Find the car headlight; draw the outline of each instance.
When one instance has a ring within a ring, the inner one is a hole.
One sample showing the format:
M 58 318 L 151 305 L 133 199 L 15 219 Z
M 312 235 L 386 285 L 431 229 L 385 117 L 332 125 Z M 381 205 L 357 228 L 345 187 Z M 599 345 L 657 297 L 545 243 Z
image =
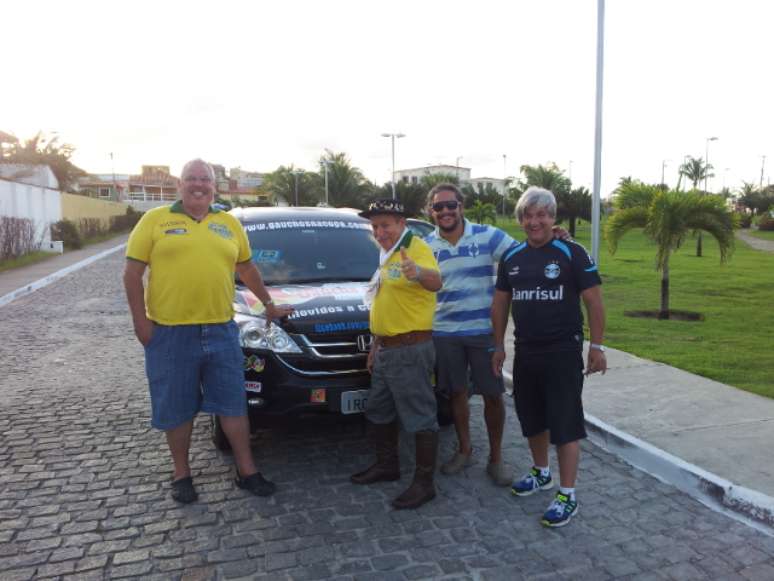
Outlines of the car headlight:
M 265 317 L 259 316 L 247 316 L 238 314 L 234 317 L 240 329 L 240 346 L 255 349 L 265 349 L 280 353 L 302 353 L 302 351 L 287 333 L 277 325 L 273 323 L 267 328 Z

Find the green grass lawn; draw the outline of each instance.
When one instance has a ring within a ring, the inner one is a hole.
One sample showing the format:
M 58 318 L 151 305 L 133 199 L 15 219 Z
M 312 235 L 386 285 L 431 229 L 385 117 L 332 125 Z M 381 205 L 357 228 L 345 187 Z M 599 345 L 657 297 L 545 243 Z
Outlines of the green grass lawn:
M 34 252 L 22 256 L 18 258 L 0 261 L 0 272 L 41 262 L 58 255 L 54 253 L 40 252 Z
M 41 262 L 59 255 L 58 253 L 38 252 L 33 252 L 14 259 L 4 260 L 0 261 L 0 272 L 16 268 L 22 267 Z M 107 232 L 85 240 L 83 242 L 83 247 L 98 243 L 120 236 L 124 232 Z M 69 252 L 73 249 L 65 249 L 65 252 Z
M 701 322 L 664 321 L 623 316 L 625 310 L 657 310 L 660 298 L 660 274 L 654 268 L 655 248 L 638 229 L 623 237 L 615 255 L 610 255 L 604 239 L 600 251 L 600 265 L 607 318 L 606 344 L 644 358 L 661 362 L 774 399 L 774 254 L 752 250 L 739 241 L 728 263 L 721 265 L 715 240 L 704 235 L 704 257 L 695 257 L 695 241 L 691 239 L 673 256 L 670 266 L 670 308 L 701 312 L 706 319 Z M 513 220 L 506 222 L 499 218 L 498 225 L 519 240 L 523 239 L 523 232 Z M 576 234 L 577 240 L 590 250 L 590 224 L 582 223 Z

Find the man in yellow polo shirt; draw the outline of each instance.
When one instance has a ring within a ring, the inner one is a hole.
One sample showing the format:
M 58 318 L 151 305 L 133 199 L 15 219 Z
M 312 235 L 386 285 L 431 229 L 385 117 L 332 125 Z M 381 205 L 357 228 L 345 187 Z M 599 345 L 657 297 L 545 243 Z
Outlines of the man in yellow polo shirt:
M 211 207 L 214 196 L 214 173 L 208 163 L 198 159 L 185 164 L 180 183 L 181 199 L 173 204 L 148 211 L 133 230 L 127 245 L 124 284 L 137 338 L 144 347 L 152 410 L 152 426 L 165 432 L 174 465 L 172 496 L 177 502 L 190 503 L 197 499 L 188 458 L 194 417 L 200 411 L 218 415 L 234 452 L 237 486 L 259 496 L 271 495 L 276 487 L 258 472 L 251 453 L 244 386 L 243 358 L 237 325 L 233 320 L 234 271 L 266 307 L 267 321 L 289 314 L 293 309 L 275 306 L 251 257 L 247 236 L 237 218 Z M 150 268 L 147 289 L 142 282 L 146 267 Z
M 366 299 L 370 304 L 370 328 L 375 340 L 368 357 L 368 367 L 372 377 L 365 415 L 369 422 L 369 436 L 376 453 L 376 462 L 367 469 L 351 476 L 352 483 L 361 484 L 398 480 L 400 476 L 398 445 L 398 421 L 406 432 L 414 434 L 416 446 L 416 466 L 412 485 L 391 503 L 396 509 L 417 508 L 435 497 L 434 476 L 438 443 L 438 431 L 436 401 L 431 381 L 435 358 L 432 336 L 432 325 L 436 302 L 435 294 L 441 287 L 441 278 L 437 263 L 428 245 L 406 228 L 405 212 L 401 203 L 395 200 L 375 200 L 361 216 L 371 219 L 374 236 L 380 247 L 380 264 L 370 284 Z

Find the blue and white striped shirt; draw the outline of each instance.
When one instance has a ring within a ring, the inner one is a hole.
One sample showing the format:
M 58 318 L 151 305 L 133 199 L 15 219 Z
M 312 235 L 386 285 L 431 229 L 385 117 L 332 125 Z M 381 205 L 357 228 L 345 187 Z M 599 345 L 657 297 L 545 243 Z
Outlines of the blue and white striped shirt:
M 464 233 L 454 246 L 441 236 L 438 228 L 425 238 L 437 259 L 443 279 L 443 287 L 437 294 L 437 303 L 433 325 L 433 334 L 439 336 L 458 336 L 492 334 L 490 312 L 494 291 L 496 265 L 507 250 L 516 244 L 515 240 L 498 228 L 489 225 L 473 224 L 464 219 Z

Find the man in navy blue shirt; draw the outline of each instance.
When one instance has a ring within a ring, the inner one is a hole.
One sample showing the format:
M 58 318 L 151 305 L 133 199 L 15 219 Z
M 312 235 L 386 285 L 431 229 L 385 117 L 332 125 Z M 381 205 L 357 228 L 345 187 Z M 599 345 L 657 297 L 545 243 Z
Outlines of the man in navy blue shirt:
M 554 527 L 566 525 L 578 510 L 575 488 L 580 452 L 580 440 L 586 437 L 581 396 L 583 384 L 583 317 L 580 305 L 581 299 L 586 307 L 590 332 L 590 344 L 585 373 L 606 372 L 607 365 L 602 341 L 605 317 L 597 266 L 581 245 L 570 241 L 554 240 L 552 228 L 556 217 L 556 199 L 550 191 L 531 186 L 517 202 L 516 215 L 526 234 L 526 241 L 508 251 L 500 262 L 492 311 L 495 344 L 494 371 L 501 374 L 504 357 L 504 338 L 509 310 L 512 306 L 515 326 L 514 399 L 523 434 L 528 440 L 533 462 L 531 471 L 511 486 L 515 496 L 525 496 L 553 487 L 548 458 L 549 443 L 556 445 L 560 475 L 560 489 L 541 520 L 544 525 Z

